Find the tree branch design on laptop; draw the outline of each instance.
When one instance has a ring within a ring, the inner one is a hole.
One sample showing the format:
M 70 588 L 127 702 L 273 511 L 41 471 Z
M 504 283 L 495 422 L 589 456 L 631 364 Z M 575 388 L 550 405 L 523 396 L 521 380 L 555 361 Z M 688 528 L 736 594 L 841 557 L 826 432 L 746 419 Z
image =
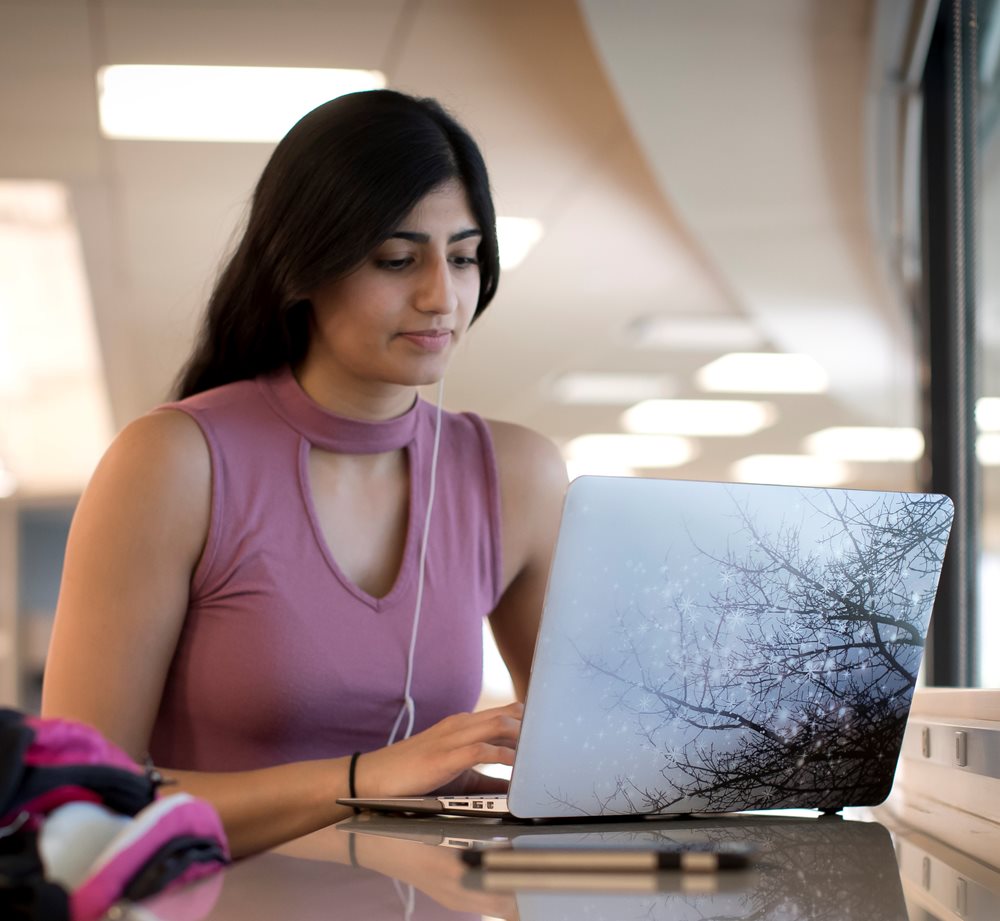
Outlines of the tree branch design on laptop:
M 594 813 L 657 812 L 688 802 L 692 812 L 793 805 L 835 809 L 844 805 L 879 802 L 887 796 L 892 770 L 871 770 L 887 754 L 894 759 L 903 732 L 950 525 L 946 499 L 932 496 L 814 490 L 802 490 L 799 517 L 766 524 L 761 511 L 732 495 L 732 513 L 739 521 L 723 548 L 706 547 L 688 530 L 693 566 L 716 573 L 717 584 L 699 593 L 666 561 L 659 594 L 630 598 L 615 611 L 615 636 L 596 649 L 582 640 L 576 645 L 581 667 L 603 689 L 605 704 L 659 758 L 661 781 L 639 780 L 622 770 L 611 787 L 594 791 Z

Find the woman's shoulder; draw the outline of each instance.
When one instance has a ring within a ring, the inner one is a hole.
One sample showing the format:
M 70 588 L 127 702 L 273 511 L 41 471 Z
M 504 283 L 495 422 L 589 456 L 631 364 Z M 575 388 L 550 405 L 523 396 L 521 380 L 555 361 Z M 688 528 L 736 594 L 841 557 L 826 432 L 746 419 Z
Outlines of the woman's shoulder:
M 498 471 L 503 484 L 509 488 L 515 485 L 518 493 L 536 493 L 540 491 L 549 494 L 556 490 L 560 496 L 566 487 L 567 475 L 565 463 L 558 448 L 552 440 L 532 429 L 519 424 L 498 420 L 484 419 L 493 441 Z
M 193 414 L 208 412 L 235 411 L 241 406 L 256 405 L 260 402 L 261 394 L 260 381 L 267 378 L 254 378 L 240 380 L 224 384 L 181 398 L 161 404 L 156 410 L 167 409 L 177 409 Z
M 494 443 L 501 498 L 503 534 L 504 583 L 508 588 L 525 573 L 534 574 L 527 582 L 519 581 L 522 591 L 528 591 L 530 597 L 529 610 L 540 609 L 541 597 L 560 518 L 563 500 L 568 482 L 566 465 L 556 445 L 548 438 L 523 425 L 486 419 Z
M 231 450 L 239 452 L 252 450 L 270 435 L 274 434 L 275 427 L 284 428 L 276 401 L 268 386 L 268 377 L 261 377 L 227 383 L 156 407 L 150 415 L 185 417 L 198 428 L 212 453 Z
M 205 416 L 239 410 L 240 406 L 259 403 L 259 389 L 255 380 L 244 380 L 207 390 L 186 398 L 162 403 L 130 422 L 121 429 L 105 453 L 100 466 L 141 467 L 170 471 L 198 473 L 208 471 L 209 457 Z
M 122 539 L 159 541 L 158 546 L 169 547 L 194 566 L 206 533 L 211 493 L 211 464 L 206 444 L 195 422 L 179 412 L 152 412 L 136 419 L 123 428 L 106 451 L 84 491 L 73 527 L 84 533 L 100 534 L 102 540 Z
M 165 406 L 152 411 L 134 420 L 124 427 L 112 443 L 101 462 L 99 472 L 116 477 L 141 476 L 151 484 L 155 482 L 173 491 L 183 491 L 191 486 L 193 480 L 206 480 L 210 474 L 210 460 L 206 442 L 198 423 L 187 414 Z
M 538 455 L 559 458 L 559 452 L 553 441 L 535 430 L 523 425 L 506 421 L 484 418 L 483 421 L 489 429 L 498 451 L 504 451 L 513 453 L 522 452 L 528 452 L 533 456 Z

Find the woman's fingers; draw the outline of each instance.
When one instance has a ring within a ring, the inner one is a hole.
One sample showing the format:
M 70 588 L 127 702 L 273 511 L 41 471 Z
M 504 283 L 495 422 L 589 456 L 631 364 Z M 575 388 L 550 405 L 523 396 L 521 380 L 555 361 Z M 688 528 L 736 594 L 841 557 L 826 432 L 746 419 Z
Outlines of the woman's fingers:
M 516 744 L 520 732 L 523 707 L 520 703 L 501 708 L 454 715 L 436 725 L 458 745 L 465 741 L 491 741 L 498 744 L 509 742 Z M 434 732 L 438 727 L 431 727 L 427 732 Z
M 495 716 L 488 720 L 472 721 L 458 726 L 442 738 L 442 742 L 449 747 L 458 748 L 465 745 L 488 744 L 513 748 L 517 742 L 520 730 L 520 721 L 506 716 Z
M 448 794 L 459 793 L 483 795 L 500 794 L 506 793 L 509 788 L 509 782 L 506 778 L 492 776 L 475 769 L 470 769 L 465 771 L 439 791 L 434 791 Z
M 477 764 L 490 763 L 512 764 L 523 713 L 523 704 L 513 703 L 505 706 L 471 713 L 454 714 L 410 738 L 364 756 L 358 766 L 357 789 L 365 795 L 401 795 L 420 794 L 443 787 Z
M 482 742 L 466 746 L 456 752 L 460 757 L 463 770 L 476 765 L 497 763 L 511 765 L 514 759 L 514 747 L 499 745 Z

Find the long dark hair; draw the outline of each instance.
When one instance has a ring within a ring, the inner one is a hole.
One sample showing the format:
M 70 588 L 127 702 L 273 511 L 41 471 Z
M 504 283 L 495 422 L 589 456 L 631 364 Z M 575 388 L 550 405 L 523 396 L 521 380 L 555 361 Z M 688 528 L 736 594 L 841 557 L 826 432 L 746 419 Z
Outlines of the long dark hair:
M 216 281 L 193 352 L 176 380 L 175 393 L 178 399 L 230 382 L 247 379 L 304 359 L 310 331 L 310 308 L 302 293 L 350 272 L 396 229 L 404 217 L 426 194 L 449 180 L 461 181 L 482 235 L 478 250 L 481 289 L 473 320 L 486 308 L 497 290 L 499 267 L 494 211 L 485 164 L 474 139 L 435 101 L 386 90 L 349 94 L 327 102 L 304 116 L 277 145 L 257 184 L 243 238 Z

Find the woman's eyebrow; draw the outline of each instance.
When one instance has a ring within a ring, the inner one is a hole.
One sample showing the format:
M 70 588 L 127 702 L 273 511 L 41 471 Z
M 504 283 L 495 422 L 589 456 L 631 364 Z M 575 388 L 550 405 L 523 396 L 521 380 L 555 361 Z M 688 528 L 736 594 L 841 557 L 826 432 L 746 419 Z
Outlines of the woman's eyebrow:
M 426 233 L 403 231 L 397 231 L 390 235 L 390 239 L 396 238 L 416 243 L 425 244 L 430 241 L 430 235 Z M 449 244 L 473 237 L 482 236 L 482 232 L 476 228 L 470 228 L 458 232 L 452 235 L 448 239 Z

